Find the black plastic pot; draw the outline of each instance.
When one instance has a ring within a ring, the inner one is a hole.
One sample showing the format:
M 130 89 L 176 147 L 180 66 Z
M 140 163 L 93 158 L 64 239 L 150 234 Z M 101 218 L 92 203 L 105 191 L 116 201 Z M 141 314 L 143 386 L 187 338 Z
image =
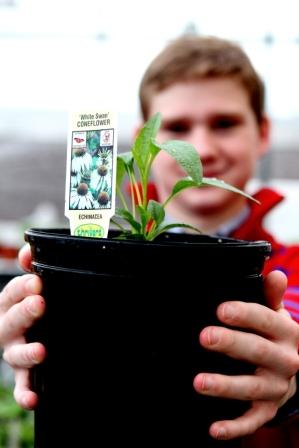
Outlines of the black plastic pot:
M 217 305 L 226 300 L 236 299 L 259 302 L 263 301 L 261 273 L 265 258 L 270 254 L 270 245 L 265 242 L 250 242 L 199 235 L 168 234 L 153 242 L 128 241 L 113 239 L 98 239 L 71 237 L 68 230 L 57 229 L 29 229 L 24 236 L 31 246 L 33 260 L 32 270 L 42 277 L 47 308 L 46 316 L 28 334 L 28 340 L 41 340 L 46 344 L 48 355 L 46 361 L 33 370 L 33 384 L 41 399 L 35 414 L 35 448 L 119 446 L 141 447 L 176 446 L 189 447 L 238 446 L 239 442 L 215 442 L 208 436 L 208 427 L 212 421 L 237 416 L 248 407 L 248 403 L 199 396 L 192 387 L 193 377 L 200 371 L 212 371 L 233 374 L 250 372 L 254 367 L 202 349 L 197 337 L 204 326 L 217 323 L 215 312 Z

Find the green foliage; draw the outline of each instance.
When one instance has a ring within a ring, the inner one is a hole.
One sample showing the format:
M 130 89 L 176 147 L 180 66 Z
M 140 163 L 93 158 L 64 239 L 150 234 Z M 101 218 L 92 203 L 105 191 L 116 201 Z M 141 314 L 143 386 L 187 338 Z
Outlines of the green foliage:
M 143 127 L 137 137 L 130 152 L 123 153 L 118 156 L 117 169 L 117 193 L 124 208 L 116 210 L 115 219 L 111 220 L 122 230 L 121 238 L 133 238 L 152 241 L 162 233 L 176 227 L 186 228 L 200 231 L 192 226 L 185 223 L 168 224 L 164 223 L 166 205 L 178 194 L 188 188 L 195 187 L 200 188 L 210 186 L 221 188 L 237 193 L 254 200 L 251 196 L 221 180 L 203 177 L 202 163 L 196 149 L 189 143 L 179 140 L 171 140 L 161 144 L 156 141 L 156 136 L 161 124 L 161 115 L 157 112 Z M 152 165 L 154 160 L 161 150 L 166 151 L 183 168 L 187 175 L 175 184 L 169 197 L 162 204 L 156 201 L 148 200 L 148 194 L 147 189 Z M 122 192 L 122 185 L 126 174 L 128 178 L 131 191 L 131 207 L 129 207 Z M 129 225 L 129 229 L 125 228 L 119 221 L 119 219 Z M 141 183 L 136 182 L 138 177 Z
M 14 401 L 12 387 L 6 387 L 0 386 L 0 448 L 8 448 L 12 447 L 17 448 L 32 448 L 33 446 L 34 433 L 33 428 L 33 413 L 23 409 Z

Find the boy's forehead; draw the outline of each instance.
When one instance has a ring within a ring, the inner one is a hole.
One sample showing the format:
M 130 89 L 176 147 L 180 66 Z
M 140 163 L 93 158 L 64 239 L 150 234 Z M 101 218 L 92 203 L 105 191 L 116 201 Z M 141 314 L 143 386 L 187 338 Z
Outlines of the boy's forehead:
M 230 78 L 211 79 L 197 80 L 172 84 L 166 88 L 152 95 L 150 106 L 150 113 L 151 115 L 157 112 L 161 112 L 163 118 L 168 119 L 179 116 L 189 116 L 203 114 L 237 114 L 248 113 L 251 109 L 248 93 L 242 85 L 235 80 Z

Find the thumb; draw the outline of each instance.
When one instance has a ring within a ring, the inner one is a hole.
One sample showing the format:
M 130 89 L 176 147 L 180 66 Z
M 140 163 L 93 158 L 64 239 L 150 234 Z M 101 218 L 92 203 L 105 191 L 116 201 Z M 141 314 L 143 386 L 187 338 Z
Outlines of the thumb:
M 267 306 L 272 309 L 275 310 L 283 309 L 283 305 L 282 301 L 287 285 L 287 276 L 282 272 L 277 270 L 271 272 L 265 277 L 264 282 L 264 293 L 266 301 Z
M 29 244 L 25 244 L 20 250 L 18 256 L 19 262 L 21 267 L 26 271 L 30 271 L 31 263 L 31 255 L 30 246 Z

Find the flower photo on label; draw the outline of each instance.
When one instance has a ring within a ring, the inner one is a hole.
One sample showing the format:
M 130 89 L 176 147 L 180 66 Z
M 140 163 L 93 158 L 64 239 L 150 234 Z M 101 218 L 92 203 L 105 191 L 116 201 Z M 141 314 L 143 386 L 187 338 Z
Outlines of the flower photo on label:
M 113 129 L 106 129 L 104 130 L 96 130 L 84 132 L 73 132 L 72 139 L 72 152 L 71 165 L 70 188 L 69 208 L 74 210 L 93 209 L 110 209 L 112 196 L 113 138 Z

